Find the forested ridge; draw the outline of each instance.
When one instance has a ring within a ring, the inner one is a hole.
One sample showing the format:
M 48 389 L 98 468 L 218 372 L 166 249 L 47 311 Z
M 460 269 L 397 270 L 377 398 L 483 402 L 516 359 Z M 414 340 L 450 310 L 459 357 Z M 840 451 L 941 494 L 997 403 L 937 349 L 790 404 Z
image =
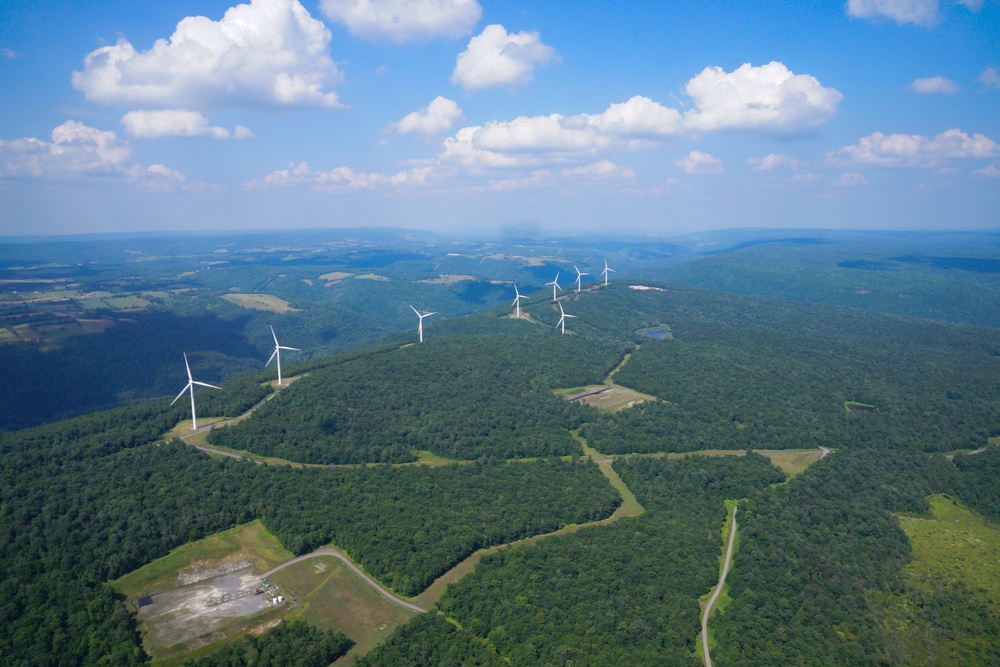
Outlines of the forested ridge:
M 568 434 L 591 413 L 552 394 L 555 388 L 599 382 L 621 356 L 621 346 L 595 339 L 553 337 L 551 331 L 529 323 L 500 321 L 497 325 L 515 332 L 453 335 L 428 339 L 423 343 L 376 355 L 359 355 L 347 361 L 317 368 L 262 407 L 251 418 L 233 427 L 212 431 L 210 443 L 307 463 L 405 462 L 414 460 L 413 450 L 426 450 L 453 459 L 475 459 L 482 456 L 514 458 L 579 454 L 579 447 Z

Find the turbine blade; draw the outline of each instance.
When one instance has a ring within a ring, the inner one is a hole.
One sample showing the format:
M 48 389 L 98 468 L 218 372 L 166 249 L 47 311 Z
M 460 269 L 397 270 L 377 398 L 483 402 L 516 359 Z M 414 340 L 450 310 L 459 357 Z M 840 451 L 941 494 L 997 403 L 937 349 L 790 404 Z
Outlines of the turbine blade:
M 277 346 L 281 349 L 297 351 L 302 351 L 301 349 L 297 348 L 290 347 L 284 346 Z
M 197 381 L 192 381 L 192 384 L 212 388 L 221 389 L 221 387 Z
M 173 405 L 188 390 L 191 385 L 190 381 L 181 391 L 177 396 L 172 402 L 171 405 Z
M 192 376 L 186 353 L 183 353 L 188 377 L 189 377 L 189 381 L 192 380 Z
M 268 366 L 278 353 L 278 348 L 276 348 L 266 363 L 265 366 L 266 367 Z
M 273 326 L 269 325 L 270 331 L 271 329 L 272 336 L 277 347 L 279 344 L 277 340 L 276 335 L 274 331 Z
M 411 305 L 410 304 L 411 309 L 419 316 L 417 317 L 421 316 L 420 312 Z
M 427 313 L 423 316 L 425 317 L 437 314 L 436 312 L 430 312 L 428 313 Z

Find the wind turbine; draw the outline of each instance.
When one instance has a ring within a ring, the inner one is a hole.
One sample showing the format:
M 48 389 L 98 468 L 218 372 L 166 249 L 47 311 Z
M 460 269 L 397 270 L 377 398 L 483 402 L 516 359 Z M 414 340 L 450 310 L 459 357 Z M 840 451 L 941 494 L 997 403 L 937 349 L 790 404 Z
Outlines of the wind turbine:
M 565 335 L 565 318 L 576 318 L 577 316 L 566 314 L 563 309 L 561 302 L 558 302 L 561 314 L 560 320 L 556 325 L 561 327 L 561 333 Z
M 185 352 L 184 355 L 185 364 L 189 381 L 187 385 L 181 391 L 171 404 L 172 406 L 185 392 L 190 390 L 192 417 L 192 431 L 197 430 L 197 425 L 195 407 L 194 392 L 193 387 L 196 385 L 218 389 L 222 388 L 213 385 L 193 380 L 189 364 Z
M 516 317 L 520 319 L 519 300 L 522 299 L 528 299 L 531 297 L 520 295 L 515 282 L 514 287 L 516 296 L 512 304 L 516 309 Z
M 604 262 L 605 263 L 605 267 L 602 273 L 604 277 L 604 286 L 608 286 L 608 272 L 615 272 L 615 270 L 610 268 L 607 263 L 606 258 Z
M 574 269 L 576 270 L 577 276 L 576 280 L 578 288 L 576 293 L 580 293 L 581 289 L 581 280 L 582 276 L 591 274 L 584 272 L 580 272 L 576 265 L 574 265 Z
M 417 314 L 419 319 L 418 328 L 419 342 L 423 342 L 422 325 L 423 318 L 436 314 L 435 312 L 430 312 L 422 314 L 410 304 L 411 309 Z
M 545 286 L 549 286 L 549 285 L 553 286 L 553 301 L 555 302 L 557 298 L 556 294 L 556 290 L 562 291 L 560 286 L 558 284 L 559 272 L 557 272 L 556 278 L 551 282 L 545 284 Z
M 282 349 L 296 351 L 301 351 L 300 349 L 283 346 L 279 344 L 272 326 L 269 324 L 275 344 L 275 349 L 265 366 L 269 365 L 271 360 L 277 358 L 278 380 L 279 387 L 282 383 L 280 360 L 280 350 Z

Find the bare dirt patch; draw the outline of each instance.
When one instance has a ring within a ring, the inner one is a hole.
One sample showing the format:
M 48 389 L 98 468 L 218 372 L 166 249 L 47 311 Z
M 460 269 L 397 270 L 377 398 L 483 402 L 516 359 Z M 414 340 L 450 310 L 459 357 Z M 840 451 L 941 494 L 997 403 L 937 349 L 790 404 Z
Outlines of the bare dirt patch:
M 284 592 L 273 589 L 264 590 L 259 578 L 250 567 L 151 596 L 139 610 L 137 616 L 144 632 L 144 648 L 155 658 L 165 657 L 170 654 L 180 654 L 245 630 L 245 624 L 251 621 L 255 625 L 265 620 L 259 616 L 284 612 L 291 601 L 276 605 L 272 603 L 275 596 Z
M 571 402 L 581 401 L 603 410 L 616 411 L 630 407 L 648 401 L 657 401 L 656 397 L 644 394 L 612 383 L 604 385 L 596 385 L 580 388 L 569 393 L 562 394 Z

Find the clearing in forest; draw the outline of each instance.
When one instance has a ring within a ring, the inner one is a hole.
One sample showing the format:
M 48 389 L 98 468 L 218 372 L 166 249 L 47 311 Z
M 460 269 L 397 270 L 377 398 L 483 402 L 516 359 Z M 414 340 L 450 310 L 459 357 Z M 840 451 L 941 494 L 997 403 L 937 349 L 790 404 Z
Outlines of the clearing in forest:
M 389 637 L 396 628 L 405 623 L 417 613 L 390 603 L 349 569 L 337 558 L 330 556 L 319 556 L 306 559 L 274 573 L 270 578 L 283 589 L 290 592 L 301 604 L 291 616 L 301 618 L 321 628 L 342 631 L 356 643 L 353 649 L 336 664 L 353 664 L 355 660 Z
M 1000 560 L 1000 529 L 992 525 L 980 515 L 971 511 L 945 495 L 935 495 L 930 498 L 932 518 L 897 516 L 901 526 L 912 544 L 913 560 L 904 567 L 904 576 L 916 587 L 929 587 L 952 581 L 962 582 L 970 590 L 981 594 L 982 601 L 989 606 L 994 614 L 1000 614 L 1000 571 L 993 565 Z
M 581 401 L 599 409 L 611 411 L 617 411 L 647 401 L 656 402 L 656 397 L 632 390 L 613 383 L 568 389 L 561 389 L 555 390 L 556 394 L 564 397 L 571 402 Z
M 297 312 L 298 309 L 291 307 L 288 302 L 276 296 L 267 294 L 256 294 L 231 293 L 222 295 L 222 298 L 228 301 L 244 308 L 278 313 L 283 314 L 289 312 Z
M 287 605 L 272 606 L 268 594 L 256 594 L 259 578 L 255 575 L 293 557 L 259 522 L 255 521 L 176 548 L 169 554 L 110 583 L 116 590 L 126 596 L 128 608 L 137 612 L 145 650 L 156 660 L 186 657 L 210 644 L 253 629 L 262 623 L 275 620 L 287 611 Z

